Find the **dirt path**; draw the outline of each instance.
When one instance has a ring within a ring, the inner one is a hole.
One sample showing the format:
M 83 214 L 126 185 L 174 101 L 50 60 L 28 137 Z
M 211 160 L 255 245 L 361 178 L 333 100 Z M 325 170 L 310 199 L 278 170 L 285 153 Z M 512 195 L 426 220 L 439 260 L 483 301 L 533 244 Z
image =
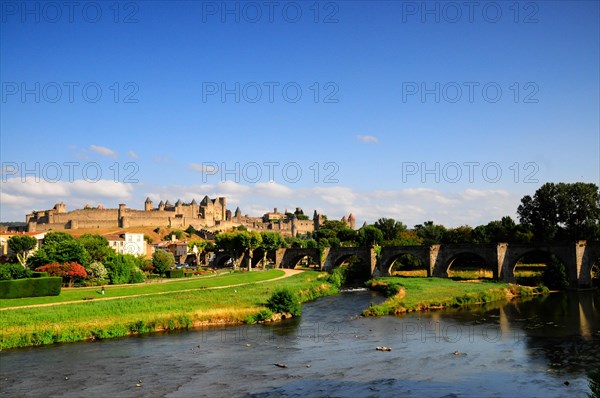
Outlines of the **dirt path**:
M 1 308 L 0 311 L 30 308 L 45 307 L 61 305 L 66 305 L 87 302 L 94 302 L 111 300 L 135 297 L 151 296 L 156 295 L 168 294 L 202 290 L 211 290 L 220 289 L 243 286 L 251 284 L 271 282 L 286 278 L 304 271 L 301 270 L 281 269 L 286 274 L 276 278 L 265 280 L 231 285 L 211 287 L 203 287 L 190 289 L 186 289 L 174 291 L 130 295 L 100 298 L 95 298 L 92 300 L 76 300 L 61 302 L 30 305 L 11 307 L 5 308 Z

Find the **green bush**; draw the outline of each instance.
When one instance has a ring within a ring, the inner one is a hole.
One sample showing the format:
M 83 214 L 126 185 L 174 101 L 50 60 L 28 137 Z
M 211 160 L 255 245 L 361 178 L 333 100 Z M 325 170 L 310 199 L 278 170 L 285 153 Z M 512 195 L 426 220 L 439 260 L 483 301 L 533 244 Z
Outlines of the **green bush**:
M 154 272 L 164 276 L 165 272 L 175 266 L 175 261 L 174 257 L 172 253 L 161 250 L 158 250 L 153 253 L 152 258 L 152 264 L 154 268 Z
M 130 284 L 140 283 L 144 282 L 146 280 L 144 272 L 140 269 L 136 267 L 131 270 L 131 272 L 129 282 Z
M 17 279 L 32 278 L 32 271 L 24 267 L 19 264 L 0 264 L 0 280 L 10 280 Z
M 338 267 L 333 270 L 329 276 L 328 275 L 327 281 L 335 286 L 335 287 L 340 288 L 345 285 L 349 269 L 348 267 Z
M 32 278 L 0 281 L 0 299 L 5 299 L 27 297 L 56 296 L 60 294 L 62 283 L 62 277 L 41 277 L 39 278 Z
M 273 313 L 268 309 L 263 309 L 258 313 L 254 315 L 251 315 L 246 318 L 245 323 L 252 324 L 259 322 L 263 322 L 269 320 L 273 315 Z
M 184 276 L 184 270 L 180 269 L 174 269 L 172 270 L 167 270 L 166 273 L 166 277 L 169 278 L 183 278 Z
M 116 254 L 106 260 L 105 267 L 111 284 L 129 284 L 132 277 L 132 273 L 137 267 L 137 261 L 135 256 L 128 254 Z
M 85 267 L 86 271 L 91 278 L 96 279 L 106 279 L 108 276 L 108 271 L 104 265 L 100 262 L 96 261 L 92 262 L 89 266 Z
M 287 289 L 283 289 L 275 292 L 272 295 L 267 301 L 266 305 L 268 309 L 275 313 L 290 313 L 294 316 L 301 316 L 302 308 L 299 300 L 294 293 Z

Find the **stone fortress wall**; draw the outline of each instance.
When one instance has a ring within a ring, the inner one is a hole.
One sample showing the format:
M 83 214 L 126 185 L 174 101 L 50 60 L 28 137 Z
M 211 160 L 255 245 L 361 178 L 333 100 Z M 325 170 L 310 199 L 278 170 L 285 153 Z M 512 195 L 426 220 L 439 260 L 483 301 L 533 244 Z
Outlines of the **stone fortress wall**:
M 167 201 L 161 201 L 156 208 L 148 197 L 144 203 L 144 210 L 127 208 L 125 204 L 120 204 L 118 209 L 105 209 L 100 205 L 95 208 L 87 206 L 83 209 L 67 211 L 65 203 L 58 203 L 50 210 L 36 211 L 26 215 L 27 231 L 38 232 L 53 230 L 109 228 L 150 227 L 165 226 L 184 229 L 191 225 L 194 229 L 223 230 L 242 225 L 251 230 L 260 231 L 277 231 L 286 236 L 295 236 L 312 232 L 317 229 L 323 224 L 325 217 L 315 212 L 312 220 L 299 220 L 296 215 L 303 214 L 299 207 L 290 218 L 289 213 L 278 213 L 276 208 L 273 213 L 267 213 L 261 217 L 242 216 L 241 212 L 238 207 L 233 215 L 226 207 L 226 197 L 211 199 L 206 196 L 199 204 L 194 200 L 188 204 L 178 200 L 174 205 Z M 342 221 L 347 223 L 348 227 L 355 228 L 355 220 L 351 213 L 347 220 L 345 216 Z

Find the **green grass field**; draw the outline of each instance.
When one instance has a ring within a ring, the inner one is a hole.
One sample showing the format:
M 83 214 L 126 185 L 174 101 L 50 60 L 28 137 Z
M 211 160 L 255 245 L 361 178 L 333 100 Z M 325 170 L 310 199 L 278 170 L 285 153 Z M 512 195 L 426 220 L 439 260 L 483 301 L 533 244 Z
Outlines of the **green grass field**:
M 284 275 L 284 272 L 280 270 L 268 270 L 270 271 L 245 273 L 243 272 L 237 272 L 216 277 L 212 276 L 204 276 L 171 280 L 167 279 L 165 283 L 148 283 L 128 285 L 105 286 L 105 296 L 101 295 L 101 288 L 97 286 L 84 288 L 63 288 L 59 296 L 36 297 L 13 299 L 6 299 L 0 300 L 0 308 L 6 308 L 30 305 L 44 304 L 93 299 L 94 300 L 99 300 L 116 297 L 173 292 L 184 290 L 233 285 L 241 283 L 248 283 L 277 278 Z
M 73 304 L 14 309 L 0 311 L 0 349 L 47 344 L 58 342 L 68 342 L 125 336 L 131 334 L 165 330 L 185 329 L 206 324 L 242 323 L 246 319 L 264 309 L 264 304 L 273 292 L 280 288 L 287 287 L 296 292 L 303 302 L 321 296 L 335 294 L 338 290 L 323 280 L 318 272 L 306 272 L 276 281 L 261 283 L 251 283 L 246 285 L 212 290 L 200 289 L 182 292 L 172 291 L 168 293 L 137 297 L 128 297 L 112 300 L 91 300 Z M 205 286 L 225 286 L 235 284 L 254 282 L 283 275 L 281 270 L 233 274 L 194 281 Z M 139 286 L 139 288 L 154 289 L 160 287 L 171 289 L 175 286 L 188 289 L 188 280 L 177 283 Z M 137 290 L 137 294 L 146 294 L 147 290 Z

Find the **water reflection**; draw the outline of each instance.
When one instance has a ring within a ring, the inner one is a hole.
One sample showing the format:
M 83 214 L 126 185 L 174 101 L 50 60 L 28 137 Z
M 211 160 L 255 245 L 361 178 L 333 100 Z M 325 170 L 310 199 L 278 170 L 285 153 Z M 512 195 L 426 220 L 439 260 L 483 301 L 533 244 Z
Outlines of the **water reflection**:
M 199 329 L 194 331 L 90 343 L 83 343 L 1 352 L 2 396 L 300 396 L 542 396 L 546 397 L 585 396 L 588 391 L 586 372 L 600 365 L 600 330 L 599 297 L 597 292 L 555 294 L 540 298 L 514 300 L 451 310 L 409 314 L 399 317 L 363 318 L 357 315 L 372 302 L 384 300 L 370 292 L 353 292 L 317 300 L 304 306 L 302 317 L 274 324 Z M 392 347 L 390 352 L 375 351 L 375 347 L 382 345 Z

